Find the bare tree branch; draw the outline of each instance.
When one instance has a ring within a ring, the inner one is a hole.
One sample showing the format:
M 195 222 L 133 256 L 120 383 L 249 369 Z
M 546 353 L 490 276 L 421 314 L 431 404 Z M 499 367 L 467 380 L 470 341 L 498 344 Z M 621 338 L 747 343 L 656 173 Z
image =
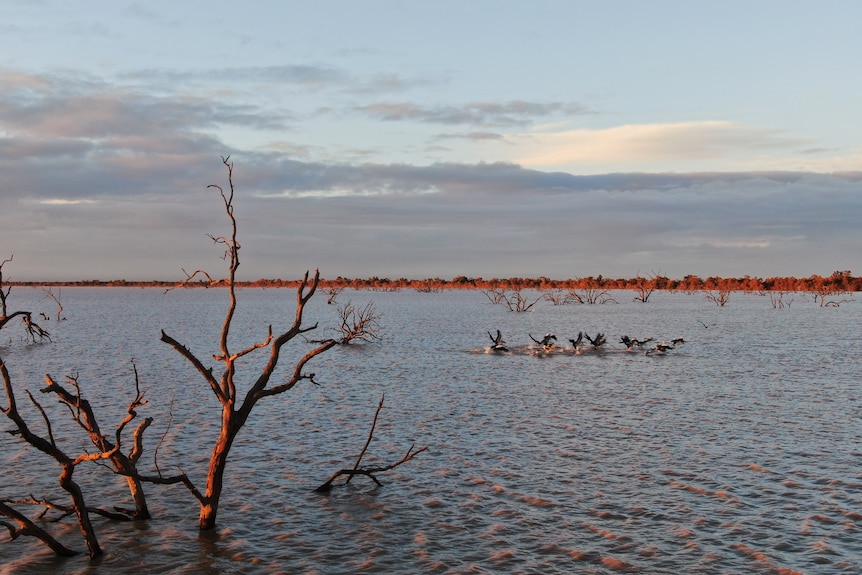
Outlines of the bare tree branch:
M 17 524 L 17 528 L 13 525 L 6 522 L 0 522 L 9 532 L 11 539 L 15 539 L 22 535 L 35 537 L 40 540 L 58 555 L 66 557 L 76 556 L 78 552 L 68 548 L 58 541 L 46 531 L 41 528 L 28 518 L 4 502 L 0 500 L 0 515 L 6 516 Z
M 347 478 L 341 486 L 347 485 L 354 476 L 360 475 L 368 477 L 379 486 L 383 484 L 377 479 L 376 474 L 383 473 L 401 465 L 411 460 L 420 453 L 427 450 L 428 445 L 414 451 L 414 445 L 411 445 L 404 456 L 399 460 L 391 464 L 378 467 L 360 467 L 360 463 L 366 452 L 372 440 L 378 419 L 379 414 L 383 406 L 385 395 L 382 396 L 375 412 L 371 427 L 365 443 L 354 464 L 353 468 L 349 469 L 342 469 L 332 474 L 326 482 L 314 490 L 316 493 L 328 493 L 334 486 L 334 481 L 340 477 L 347 476 Z
M 275 337 L 269 326 L 266 339 L 234 353 L 230 349 L 230 334 L 237 305 L 236 288 L 236 273 L 240 263 L 234 202 L 233 164 L 224 156 L 222 161 L 227 170 L 228 188 L 213 184 L 208 187 L 219 191 L 230 226 L 230 234 L 221 236 L 209 236 L 214 243 L 225 246 L 224 258 L 227 262 L 228 274 L 226 279 L 214 282 L 209 274 L 199 269 L 178 285 L 185 285 L 198 275 L 206 277 L 212 285 L 220 282 L 228 288 L 229 300 L 219 338 L 219 353 L 213 354 L 213 359 L 223 364 L 219 379 L 213 374 L 213 369 L 205 367 L 195 354 L 163 331 L 161 338 L 186 358 L 203 377 L 221 404 L 221 425 L 218 437 L 210 455 L 205 492 L 192 491 L 201 503 L 199 526 L 202 530 L 214 528 L 223 486 L 223 479 L 230 451 L 237 433 L 243 427 L 257 402 L 262 398 L 284 393 L 303 380 L 313 381 L 314 374 L 307 374 L 302 371 L 310 360 L 336 344 L 335 340 L 326 340 L 303 355 L 294 367 L 291 377 L 281 384 L 270 387 L 270 382 L 279 362 L 282 348 L 297 336 L 317 328 L 317 323 L 309 327 L 303 326 L 303 314 L 306 304 L 314 294 L 319 284 L 319 271 L 310 279 L 307 270 L 297 291 L 296 315 L 291 327 Z M 244 356 L 269 347 L 269 360 L 241 399 L 236 383 L 236 362 Z M 188 481 L 187 487 L 194 488 Z

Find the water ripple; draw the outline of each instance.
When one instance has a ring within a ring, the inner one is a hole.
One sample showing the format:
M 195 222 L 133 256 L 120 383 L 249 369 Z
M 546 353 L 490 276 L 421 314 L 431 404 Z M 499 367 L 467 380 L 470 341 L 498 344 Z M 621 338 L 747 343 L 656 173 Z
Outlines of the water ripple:
M 147 489 L 155 520 L 130 526 L 96 522 L 107 556 L 91 567 L 84 558 L 57 560 L 31 540 L 0 541 L 0 573 L 114 572 L 189 573 L 599 573 L 857 573 L 862 571 L 862 450 L 862 406 L 857 398 L 859 362 L 851 335 L 859 324 L 859 308 L 822 309 L 812 305 L 775 311 L 762 297 L 742 294 L 720 310 L 696 294 L 656 294 L 649 304 L 537 306 L 531 314 L 513 314 L 490 304 L 480 292 L 438 294 L 346 292 L 339 297 L 359 302 L 374 300 L 386 330 L 383 343 L 334 349 L 313 361 L 320 386 L 300 385 L 285 396 L 263 402 L 234 447 L 217 531 L 198 533 L 196 502 L 181 488 Z M 155 417 L 148 439 L 160 437 L 174 418 L 159 455 L 162 468 L 180 464 L 200 484 L 218 422 L 217 405 L 198 375 L 157 339 L 162 327 L 204 357 L 210 357 L 222 318 L 225 291 L 63 289 L 69 319 L 54 328 L 55 344 L 38 346 L 3 340 L 0 350 L 19 386 L 37 390 L 43 373 L 76 374 L 107 422 L 120 418 L 133 390 L 130 359 L 134 358 L 150 403 L 141 414 Z M 0 439 L 0 497 L 19 497 L 33 491 L 60 498 L 52 465 L 5 433 Z M 383 488 L 360 479 L 322 496 L 311 491 L 335 470 L 351 464 L 364 442 L 378 401 L 385 392 L 385 406 L 367 457 L 377 463 L 399 459 L 410 445 L 430 445 L 417 459 L 382 476 Z M 292 318 L 293 293 L 279 290 L 241 290 L 237 348 L 260 338 L 262 324 L 284 328 Z M 561 342 L 581 331 L 608 333 L 608 352 L 577 355 L 563 347 L 551 354 L 486 354 L 487 332 L 499 328 L 510 345 L 532 350 L 528 334 L 556 333 Z M 685 345 L 662 357 L 625 352 L 615 343 L 621 335 L 686 338 Z M 85 486 L 102 494 L 105 505 L 124 502 L 122 483 L 81 471 Z M 80 450 L 84 442 L 61 411 L 51 411 L 59 441 Z M 315 301 L 308 313 L 324 330 L 335 323 L 333 307 Z M 74 525 L 49 525 L 67 543 L 81 547 Z M 299 343 L 287 353 L 287 363 L 308 349 Z M 776 342 L 774 333 L 803 335 Z M 260 360 L 251 358 L 242 368 L 260 367 Z

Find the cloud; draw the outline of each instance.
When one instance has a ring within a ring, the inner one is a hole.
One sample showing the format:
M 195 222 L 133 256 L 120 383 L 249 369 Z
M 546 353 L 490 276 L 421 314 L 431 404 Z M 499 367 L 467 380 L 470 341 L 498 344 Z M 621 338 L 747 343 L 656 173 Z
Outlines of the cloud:
M 582 175 L 538 160 L 559 151 L 557 162 L 592 162 L 599 167 L 636 165 L 639 157 L 649 158 L 648 168 L 679 157 L 697 161 L 728 156 L 816 148 L 779 130 L 756 129 L 723 121 L 563 131 L 545 126 L 507 136 L 505 123 L 518 126 L 576 111 L 563 104 L 493 103 L 446 107 L 408 106 L 361 111 L 373 118 L 422 124 L 466 126 L 437 136 L 437 140 L 490 142 L 537 163 L 460 161 L 351 162 L 319 159 L 332 145 L 295 130 L 287 138 L 281 133 L 297 119 L 258 104 L 108 84 L 96 78 L 0 74 L 0 168 L 5 186 L 0 197 L 0 246 L 16 260 L 16 279 L 172 278 L 180 268 L 218 259 L 205 235 L 223 233 L 223 211 L 216 193 L 206 185 L 226 183 L 220 156 L 232 155 L 246 278 L 283 277 L 319 266 L 325 275 L 417 277 L 466 275 L 489 277 L 526 276 L 572 277 L 590 275 L 631 276 L 641 269 L 657 269 L 668 275 L 806 275 L 850 268 L 862 241 L 862 172 L 816 173 L 787 170 L 658 172 L 608 171 Z M 228 146 L 225 127 L 262 133 L 266 138 Z
M 237 92 L 249 90 L 240 86 L 266 86 L 270 88 L 290 88 L 301 92 L 316 93 L 326 92 L 365 95 L 397 93 L 438 83 L 432 79 L 407 77 L 401 74 L 387 73 L 364 76 L 357 76 L 342 68 L 334 66 L 303 64 L 284 64 L 282 65 L 231 67 L 188 70 L 158 68 L 139 70 L 119 74 L 118 80 L 128 83 L 144 85 L 161 86 L 174 91 L 195 86 L 221 86 L 220 90 Z
M 234 173 L 240 230 L 245 252 L 244 277 L 284 277 L 310 266 L 322 268 L 324 275 L 414 277 L 466 275 L 489 277 L 526 276 L 574 277 L 587 275 L 632 276 L 640 269 L 661 269 L 666 275 L 805 275 L 847 268 L 862 238 L 857 219 L 862 210 L 862 174 L 749 173 L 613 174 L 590 176 L 542 172 L 504 163 L 411 165 L 387 164 L 341 165 L 286 160 L 274 154 L 238 151 Z M 93 204 L 43 192 L 50 204 L 19 202 L 0 232 L 0 243 L 15 253 L 17 262 L 34 260 L 36 269 L 47 256 L 28 255 L 43 245 L 53 245 L 57 259 L 79 262 L 75 268 L 49 267 L 51 273 L 69 277 L 170 278 L 177 269 L 216 260 L 205 234 L 222 232 L 218 196 L 204 185 L 225 182 L 223 167 L 210 157 L 181 175 L 172 169 L 155 170 L 147 182 L 115 173 L 114 191 Z M 141 252 L 142 243 L 155 245 L 165 257 L 141 261 L 128 255 Z M 87 246 L 99 245 L 99 259 L 86 258 Z M 22 266 L 16 276 L 35 274 Z M 29 233 L 38 228 L 38 242 Z
M 212 129 L 220 125 L 235 125 L 260 129 L 284 129 L 284 120 L 272 114 L 262 115 L 252 106 L 221 104 L 199 98 L 166 98 L 120 90 L 104 91 L 90 91 L 83 85 L 78 93 L 55 92 L 4 98 L 0 103 L 0 127 L 6 133 L 27 135 L 38 138 L 75 138 L 94 139 L 134 135 L 175 134 L 178 130 Z
M 519 145 L 517 162 L 529 167 L 562 166 L 608 166 L 627 165 L 632 167 L 695 161 L 724 161 L 778 151 L 783 151 L 810 144 L 810 139 L 790 136 L 781 130 L 751 127 L 728 121 L 701 121 L 669 124 L 626 125 L 602 129 L 581 129 L 547 132 L 529 132 L 508 136 Z
M 525 126 L 531 124 L 535 119 L 558 114 L 569 116 L 590 113 L 584 105 L 557 102 L 543 103 L 520 101 L 515 100 L 504 103 L 484 102 L 475 102 L 457 106 L 424 106 L 410 102 L 380 103 L 359 106 L 354 109 L 370 118 L 383 121 L 402 122 L 408 121 L 425 123 L 453 125 L 496 126 Z
M 474 131 L 476 132 L 460 133 L 445 133 L 436 135 L 433 139 L 436 140 L 457 140 L 480 141 L 501 141 L 505 140 L 505 136 L 501 133 L 482 131 Z

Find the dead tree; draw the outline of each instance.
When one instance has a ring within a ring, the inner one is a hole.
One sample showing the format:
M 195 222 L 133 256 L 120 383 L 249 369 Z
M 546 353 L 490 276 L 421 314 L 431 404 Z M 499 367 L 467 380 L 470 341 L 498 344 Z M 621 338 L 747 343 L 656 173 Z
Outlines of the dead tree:
M 360 475 L 368 477 L 379 486 L 383 485 L 377 478 L 375 474 L 386 472 L 409 461 L 422 452 L 428 450 L 427 445 L 414 451 L 414 445 L 411 445 L 406 454 L 398 461 L 394 463 L 380 467 L 360 467 L 361 462 L 372 440 L 379 414 L 383 406 L 385 395 L 381 398 L 375 413 L 367 439 L 354 464 L 353 468 L 349 469 L 342 469 L 332 474 L 324 484 L 314 490 L 318 493 L 328 493 L 334 486 L 334 481 L 340 477 L 346 476 L 347 478 L 341 486 L 349 484 L 351 479 L 355 476 Z
M 230 236 L 210 237 L 215 243 L 225 246 L 224 258 L 228 264 L 228 278 L 215 282 L 201 269 L 188 276 L 183 285 L 199 275 L 207 277 L 211 283 L 226 285 L 229 296 L 229 303 L 220 334 L 220 351 L 212 357 L 222 364 L 222 373 L 217 378 L 212 367 L 208 367 L 189 349 L 163 331 L 161 340 L 171 346 L 192 365 L 205 381 L 221 405 L 221 423 L 217 439 L 211 451 L 204 492 L 192 491 L 200 503 L 199 528 L 204 531 L 215 528 L 228 458 L 236 436 L 246 423 L 258 401 L 264 398 L 281 394 L 288 391 L 303 380 L 314 382 L 314 374 L 303 371 L 309 361 L 337 344 L 336 340 L 325 340 L 307 352 L 297 361 L 292 372 L 285 380 L 270 386 L 271 378 L 280 360 L 282 348 L 296 337 L 317 328 L 317 324 L 303 327 L 303 311 L 318 287 L 319 273 L 310 278 L 307 271 L 297 290 L 295 318 L 290 328 L 274 338 L 271 325 L 264 340 L 238 351 L 231 350 L 230 333 L 237 304 L 236 291 L 236 273 L 240 264 L 234 203 L 233 163 L 223 156 L 222 161 L 228 172 L 228 190 L 216 185 L 208 186 L 219 191 L 230 223 Z M 244 393 L 237 387 L 236 372 L 238 359 L 261 349 L 269 349 L 269 360 L 252 384 Z
M 143 488 L 143 480 L 137 469 L 137 464 L 143 452 L 143 434 L 153 421 L 151 417 L 143 419 L 138 425 L 133 433 L 131 449 L 127 455 L 121 450 L 123 430 L 137 417 L 136 409 L 146 405 L 144 394 L 140 390 L 137 369 L 133 363 L 135 378 L 135 395 L 127 409 L 127 414 L 117 426 L 113 442 L 102 431 L 89 401 L 82 397 L 77 377 L 67 376 L 67 384 L 75 391 L 72 393 L 54 381 L 49 374 L 44 377 L 48 387 L 41 389 L 41 393 L 53 393 L 69 410 L 74 421 L 85 431 L 96 448 L 111 464 L 115 473 L 121 475 L 126 479 L 134 505 L 134 509 L 114 508 L 121 514 L 133 519 L 142 520 L 151 518 Z
M 652 294 L 654 293 L 658 286 L 657 286 L 659 274 L 655 272 L 651 272 L 646 278 L 642 277 L 638 272 L 635 283 L 633 287 L 637 294 L 634 298 L 634 301 L 640 301 L 643 303 L 647 303 Z
M 528 311 L 539 301 L 544 298 L 544 294 L 540 295 L 534 299 L 526 297 L 519 288 L 508 291 L 501 288 L 496 288 L 489 290 L 482 290 L 491 303 L 496 304 L 504 304 L 511 312 L 524 312 Z
M 43 408 L 28 391 L 27 396 L 41 413 L 47 429 L 47 438 L 32 431 L 19 411 L 10 375 L 5 364 L 0 359 L 0 368 L 5 390 L 7 405 L 0 409 L 16 426 L 14 433 L 32 446 L 54 459 L 62 467 L 58 483 L 70 496 L 75 513 L 91 559 L 103 553 L 92 525 L 83 492 L 73 477 L 77 465 L 85 461 L 91 461 L 103 457 L 102 453 L 84 454 L 74 458 L 64 452 L 57 444 L 53 435 L 50 422 Z
M 343 287 L 338 287 L 332 286 L 327 289 L 328 296 L 327 300 L 327 304 L 334 304 L 337 297 L 343 290 Z
M 63 320 L 66 318 L 62 316 L 63 308 L 61 296 L 61 288 L 58 287 L 56 295 L 50 287 L 43 286 L 42 290 L 46 295 L 48 297 L 54 301 L 57 307 L 56 317 L 57 321 Z M 47 320 L 47 317 L 44 313 L 43 315 Z
M 11 377 L 4 360 L 0 356 L 0 374 L 2 378 L 6 399 L 6 406 L 0 406 L 0 410 L 17 426 L 11 433 L 19 436 L 27 442 L 55 459 L 63 467 L 59 479 L 61 487 L 69 493 L 78 514 L 79 524 L 86 540 L 91 556 L 100 555 L 101 551 L 92 528 L 80 488 L 73 480 L 73 473 L 77 462 L 65 454 L 57 447 L 51 432 L 50 422 L 41 406 L 28 392 L 28 396 L 43 416 L 47 427 L 48 439 L 33 433 L 19 412 Z M 77 554 L 61 544 L 49 534 L 37 526 L 25 516 L 4 502 L 0 502 L 0 514 L 12 520 L 17 526 L 2 521 L 13 539 L 21 535 L 35 536 L 60 555 L 67 556 Z M 13 318 L 21 317 L 29 338 L 34 342 L 50 339 L 48 333 L 32 321 L 30 311 L 8 312 L 7 299 L 11 291 L 11 286 L 3 287 L 3 266 L 12 260 L 12 257 L 0 262 L 0 330 Z
M 784 297 L 790 293 L 781 289 L 780 291 L 769 291 L 768 293 L 772 307 L 776 309 L 787 307 L 789 308 L 794 298 L 791 296 L 789 301 L 784 302 Z
M 573 289 L 568 292 L 569 301 L 574 301 L 583 304 L 598 304 L 617 303 L 616 300 L 611 297 L 609 290 L 595 287 L 587 287 L 582 290 Z
M 32 312 L 21 310 L 9 313 L 7 305 L 7 299 L 12 290 L 11 286 L 4 286 L 3 281 L 3 268 L 7 263 L 11 262 L 14 256 L 8 258 L 0 262 L 0 329 L 7 325 L 13 318 L 20 317 L 25 328 L 26 333 L 29 339 L 34 342 L 47 340 L 50 341 L 50 334 L 36 323 L 32 319 Z
M 82 397 L 77 377 L 67 377 L 67 384 L 73 389 L 74 393 L 56 383 L 49 374 L 45 376 L 47 386 L 41 389 L 42 393 L 53 394 L 68 408 L 74 421 L 86 431 L 96 449 L 94 453 L 85 453 L 76 457 L 67 454 L 58 444 L 53 434 L 51 421 L 40 403 L 27 391 L 29 399 L 41 414 L 48 434 L 41 436 L 33 432 L 18 409 L 11 378 L 5 365 L 0 363 L 8 406 L 1 409 L 16 426 L 12 433 L 57 461 L 61 465 L 60 486 L 71 495 L 71 504 L 66 505 L 31 496 L 26 499 L 2 502 L 8 507 L 10 503 L 41 506 L 61 512 L 61 517 L 72 515 L 76 516 L 91 557 L 97 557 L 102 553 L 90 520 L 90 514 L 95 514 L 114 520 L 143 520 L 151 518 L 142 486 L 144 482 L 164 484 L 183 483 L 188 487 L 190 482 L 184 474 L 168 477 L 143 475 L 138 472 L 137 464 L 143 452 L 143 434 L 152 422 L 152 418 L 145 418 L 134 430 L 128 454 L 122 451 L 124 430 L 137 416 L 136 409 L 145 405 L 135 368 L 136 394 L 129 404 L 125 416 L 116 427 L 112 440 L 102 432 L 90 403 Z M 96 463 L 109 462 L 114 472 L 126 479 L 134 505 L 134 509 L 115 507 L 111 510 L 85 505 L 83 493 L 73 479 L 73 474 L 77 466 L 87 461 Z M 34 534 L 60 554 L 66 553 L 28 526 L 23 526 L 18 518 L 0 510 L 0 514 L 6 515 L 17 522 L 25 534 Z
M 502 304 L 505 298 L 506 293 L 504 289 L 498 288 L 482 290 L 481 291 L 488 299 L 491 303 L 495 305 Z
M 816 304 L 818 302 L 820 307 L 839 307 L 841 304 L 853 301 L 851 297 L 838 299 L 835 297 L 847 294 L 847 291 L 827 286 L 819 286 L 810 291 Z
M 547 291 L 543 294 L 543 298 L 555 305 L 566 305 L 572 302 L 573 299 L 570 293 L 565 292 L 561 289 L 552 289 Z
M 339 307 L 338 311 L 341 322 L 340 326 L 337 328 L 341 335 L 337 340 L 339 344 L 346 345 L 354 341 L 377 341 L 381 339 L 380 333 L 381 329 L 379 322 L 380 316 L 377 312 L 373 302 L 368 302 L 361 310 L 349 302 Z
M 705 290 L 704 294 L 706 299 L 720 307 L 724 307 L 728 302 L 730 297 L 731 291 L 727 289 L 720 289 L 715 291 Z

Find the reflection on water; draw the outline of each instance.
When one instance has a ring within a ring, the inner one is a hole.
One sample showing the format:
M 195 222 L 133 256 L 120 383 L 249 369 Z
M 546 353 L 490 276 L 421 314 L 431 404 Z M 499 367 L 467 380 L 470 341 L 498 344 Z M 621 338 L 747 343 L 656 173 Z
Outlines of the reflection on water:
M 858 347 L 859 303 L 824 309 L 802 300 L 785 309 L 773 309 L 766 297 L 738 294 L 722 309 L 696 294 L 656 294 L 644 305 L 619 292 L 619 305 L 536 305 L 530 313 L 513 313 L 471 290 L 432 294 L 345 291 L 340 301 L 375 302 L 385 328 L 383 343 L 333 349 L 312 363 L 320 385 L 304 384 L 285 395 L 264 401 L 234 447 L 217 531 L 198 534 L 196 501 L 181 487 L 147 487 L 153 521 L 120 525 L 95 520 L 107 556 L 92 565 L 84 558 L 58 559 L 28 538 L 0 543 L 2 573 L 351 573 L 362 572 L 483 573 L 858 573 L 862 568 L 862 492 Z M 201 486 L 218 421 L 218 406 L 203 381 L 159 338 L 161 328 L 205 358 L 215 351 L 227 294 L 222 290 L 63 289 L 67 321 L 51 325 L 54 344 L 25 346 L 14 329 L 3 329 L 0 351 L 20 386 L 38 390 L 43 373 L 76 375 L 108 427 L 120 419 L 134 389 L 130 360 L 134 357 L 149 403 L 140 414 L 156 418 L 147 435 L 146 467 L 152 466 L 152 451 L 173 413 L 173 425 L 158 454 L 162 469 L 181 467 Z M 59 498 L 54 464 L 3 433 L 0 439 L 0 497 L 13 498 L 34 494 Z M 265 337 L 266 324 L 282 330 L 292 322 L 294 295 L 290 290 L 243 290 L 234 338 L 237 350 Z M 431 446 L 413 461 L 381 476 L 382 489 L 360 478 L 324 496 L 312 492 L 334 471 L 352 463 L 363 444 L 381 394 L 387 397 L 366 462 L 386 463 L 398 460 L 412 444 Z M 95 505 L 126 504 L 122 482 L 83 470 L 78 473 Z M 663 340 L 683 337 L 686 343 L 663 355 L 624 351 L 622 336 Z M 604 352 L 572 353 L 569 341 L 580 331 L 607 334 Z M 12 299 L 18 307 L 50 312 L 39 291 L 16 287 Z M 337 311 L 320 297 L 308 311 L 309 322 L 335 326 Z M 72 452 L 86 444 L 57 411 L 55 433 Z M 557 334 L 558 349 L 538 354 L 529 335 Z M 66 544 L 84 548 L 73 525 L 49 525 Z M 485 353 L 497 328 L 515 353 Z M 308 345 L 299 343 L 286 355 L 283 376 Z M 265 357 L 248 357 L 246 384 Z

